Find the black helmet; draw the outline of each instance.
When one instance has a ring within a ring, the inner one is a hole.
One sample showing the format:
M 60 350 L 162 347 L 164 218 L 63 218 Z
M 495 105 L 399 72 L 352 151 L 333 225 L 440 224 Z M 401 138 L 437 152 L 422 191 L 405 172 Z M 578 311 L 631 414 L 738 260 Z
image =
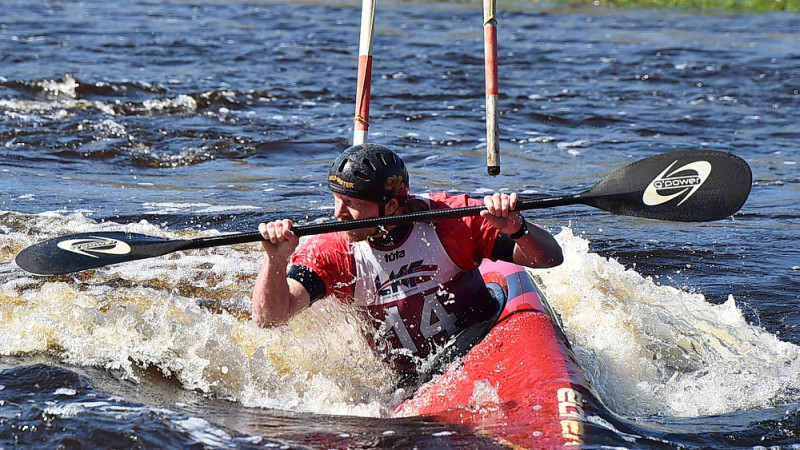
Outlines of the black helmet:
M 404 164 L 398 155 L 388 148 L 372 143 L 367 143 L 360 145 L 355 145 L 343 151 L 336 159 L 331 167 L 328 178 L 328 186 L 331 191 L 364 200 L 372 201 L 383 204 L 396 197 L 402 202 L 406 199 L 408 192 L 408 174 Z

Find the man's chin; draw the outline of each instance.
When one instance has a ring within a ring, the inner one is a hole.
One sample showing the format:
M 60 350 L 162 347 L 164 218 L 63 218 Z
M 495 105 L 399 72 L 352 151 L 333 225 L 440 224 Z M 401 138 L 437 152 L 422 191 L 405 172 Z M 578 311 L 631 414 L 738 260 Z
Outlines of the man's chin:
M 364 229 L 358 230 L 352 230 L 344 232 L 344 236 L 348 242 L 353 243 L 364 241 L 374 234 L 375 230 L 374 228 L 365 230 Z

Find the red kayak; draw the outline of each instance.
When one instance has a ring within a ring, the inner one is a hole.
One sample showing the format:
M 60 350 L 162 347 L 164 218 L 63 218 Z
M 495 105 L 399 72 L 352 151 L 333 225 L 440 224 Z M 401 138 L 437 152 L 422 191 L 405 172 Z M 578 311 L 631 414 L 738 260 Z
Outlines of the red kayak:
M 414 396 L 398 406 L 393 415 L 397 417 L 426 416 L 442 422 L 461 424 L 490 434 L 502 442 L 514 447 L 535 448 L 549 448 L 582 445 L 586 387 L 588 383 L 574 356 L 554 314 L 524 267 L 508 263 L 486 261 L 480 268 L 486 283 L 498 283 L 507 293 L 508 300 L 501 316 L 489 333 L 458 362 L 419 389 Z

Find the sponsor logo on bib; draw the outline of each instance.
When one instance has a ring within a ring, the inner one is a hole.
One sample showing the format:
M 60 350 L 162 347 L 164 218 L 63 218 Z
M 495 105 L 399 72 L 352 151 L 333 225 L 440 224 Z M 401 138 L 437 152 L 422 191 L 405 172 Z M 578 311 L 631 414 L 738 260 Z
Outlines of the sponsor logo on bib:
M 425 265 L 424 261 L 420 260 L 411 263 L 402 265 L 396 272 L 392 270 L 387 280 L 381 280 L 380 276 L 375 277 L 375 284 L 378 292 L 381 297 L 398 292 L 401 288 L 412 289 L 418 285 L 432 280 L 436 272 L 436 265 Z

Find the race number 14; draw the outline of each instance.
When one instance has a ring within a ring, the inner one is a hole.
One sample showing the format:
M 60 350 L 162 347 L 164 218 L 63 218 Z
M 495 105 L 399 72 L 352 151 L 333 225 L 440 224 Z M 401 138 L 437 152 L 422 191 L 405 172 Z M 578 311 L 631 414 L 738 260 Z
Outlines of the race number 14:
M 434 292 L 425 296 L 420 319 L 419 328 L 421 334 L 426 340 L 444 331 L 448 336 L 452 335 L 457 331 L 455 314 L 449 313 L 437 298 Z M 384 330 L 393 329 L 403 347 L 415 354 L 418 350 L 397 306 L 393 306 L 388 308 L 384 325 Z M 413 324 L 409 325 L 413 328 Z

